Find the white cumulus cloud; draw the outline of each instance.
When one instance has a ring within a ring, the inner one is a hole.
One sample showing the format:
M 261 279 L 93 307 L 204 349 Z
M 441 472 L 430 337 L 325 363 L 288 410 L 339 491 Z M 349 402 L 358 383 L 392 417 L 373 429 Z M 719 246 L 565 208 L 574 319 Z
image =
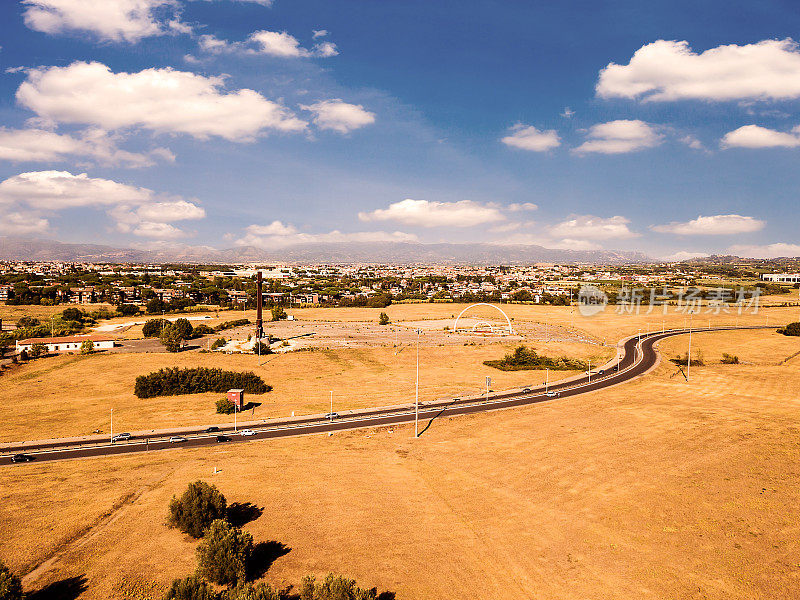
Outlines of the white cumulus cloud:
M 375 115 L 367 110 L 361 105 L 350 104 L 338 99 L 323 100 L 310 105 L 300 105 L 302 109 L 313 113 L 313 123 L 322 130 L 332 130 L 344 134 L 375 122 Z
M 234 141 L 251 141 L 266 130 L 296 132 L 306 130 L 307 123 L 297 117 L 286 107 L 266 99 L 256 91 L 245 89 L 229 92 L 224 91 L 224 78 L 209 77 L 167 68 L 152 68 L 132 73 L 115 73 L 103 63 L 75 62 L 65 67 L 46 67 L 29 70 L 16 95 L 18 102 L 44 119 L 59 123 L 90 124 L 110 131 L 138 127 L 161 133 L 183 133 L 202 139 L 217 136 Z
M 786 243 L 775 243 L 764 245 L 736 245 L 732 246 L 727 250 L 732 254 L 749 258 L 760 258 L 765 259 L 785 257 L 800 257 L 800 244 Z
M 763 229 L 766 223 L 753 217 L 734 214 L 721 215 L 699 216 L 695 219 L 685 222 L 674 222 L 667 224 L 651 226 L 651 230 L 662 233 L 669 233 L 681 235 L 728 235 L 755 232 Z
M 264 30 L 259 30 L 250 34 L 245 41 L 231 42 L 209 35 L 199 36 L 198 43 L 201 50 L 212 53 L 234 53 L 252 55 L 266 55 L 284 58 L 322 57 L 326 58 L 335 56 L 339 54 L 335 43 L 328 41 L 323 41 L 316 44 L 310 49 L 303 48 L 297 39 L 289 33 Z
M 396 221 L 407 225 L 425 227 L 470 227 L 482 224 L 504 221 L 505 217 L 497 207 L 483 204 L 468 200 L 453 202 L 441 202 L 422 200 L 407 199 L 391 204 L 387 209 L 379 209 L 369 212 L 359 212 L 359 219 L 363 221 Z
M 159 195 L 151 190 L 106 179 L 90 177 L 85 173 L 75 175 L 67 171 L 37 171 L 18 174 L 0 182 L 0 212 L 25 215 L 29 222 L 42 224 L 46 216 L 52 216 L 62 210 L 87 207 L 105 209 L 115 221 L 119 230 L 146 237 L 172 239 L 184 234 L 177 228 L 166 224 L 177 221 L 202 219 L 206 216 L 203 208 L 182 198 Z
M 617 120 L 609 122 L 598 124 L 591 127 L 587 135 L 588 140 L 573 150 L 577 153 L 592 153 L 613 154 L 633 152 L 657 146 L 662 142 L 663 136 L 657 132 L 653 126 L 640 120 Z
M 788 148 L 800 146 L 800 126 L 793 128 L 791 133 L 782 132 L 766 128 L 756 125 L 746 125 L 725 134 L 720 142 L 720 146 L 724 149 L 736 147 L 756 149 L 777 147 Z
M 507 206 L 509 211 L 513 212 L 526 211 L 531 211 L 538 210 L 538 205 L 534 203 L 527 202 L 525 203 L 513 203 Z
M 501 141 L 505 144 L 509 146 L 524 150 L 539 152 L 544 152 L 560 146 L 561 142 L 557 132 L 553 130 L 542 131 L 533 126 L 527 126 L 522 124 L 518 124 L 511 128 L 511 134 L 502 138 Z
M 563 222 L 550 226 L 547 233 L 554 238 L 560 238 L 568 240 L 617 239 L 624 239 L 640 236 L 628 228 L 630 220 L 622 216 L 614 216 L 606 218 L 590 215 L 574 215 Z
M 9 129 L 0 127 L 0 160 L 19 162 L 59 162 L 74 157 L 90 159 L 104 165 L 117 165 L 129 167 L 144 167 L 154 165 L 156 159 L 174 162 L 174 155 L 166 148 L 156 148 L 147 153 L 133 153 L 117 148 L 117 140 L 102 130 L 92 129 L 83 132 L 77 137 L 41 129 Z
M 606 98 L 614 97 L 635 98 L 651 101 L 670 101 L 690 99 L 713 101 L 746 100 L 773 100 L 794 99 L 800 97 L 800 54 L 797 43 L 790 39 L 778 40 L 767 40 L 745 45 L 724 45 L 709 49 L 699 54 L 694 52 L 686 41 L 674 41 L 658 40 L 642 47 L 636 51 L 627 65 L 611 63 L 600 71 L 596 92 L 598 96 Z
M 172 31 L 183 33 L 188 32 L 188 26 L 180 22 L 179 17 L 180 4 L 175 0 L 23 0 L 24 9 L 23 16 L 25 24 L 31 29 L 50 34 L 57 34 L 67 32 L 90 32 L 102 40 L 120 42 L 136 42 L 145 37 L 163 35 Z

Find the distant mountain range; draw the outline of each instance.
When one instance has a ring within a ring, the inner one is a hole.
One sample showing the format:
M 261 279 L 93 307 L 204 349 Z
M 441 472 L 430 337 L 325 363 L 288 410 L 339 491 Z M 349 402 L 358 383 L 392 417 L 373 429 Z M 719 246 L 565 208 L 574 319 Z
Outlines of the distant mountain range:
M 414 263 L 461 264 L 526 264 L 540 262 L 563 263 L 591 263 L 618 264 L 648 262 L 648 257 L 638 252 L 591 251 L 549 249 L 539 246 L 517 245 L 506 246 L 476 243 L 455 244 L 447 243 L 430 244 L 397 242 L 363 243 L 318 243 L 297 245 L 271 250 L 248 246 L 220 249 L 204 246 L 176 246 L 165 249 L 155 248 L 151 250 L 113 247 L 104 245 L 64 243 L 52 240 L 0 236 L 0 260 L 85 262 L 108 263 L 188 263 L 233 264 L 256 262 L 275 262 L 295 264 L 328 263 L 377 263 L 410 264 Z

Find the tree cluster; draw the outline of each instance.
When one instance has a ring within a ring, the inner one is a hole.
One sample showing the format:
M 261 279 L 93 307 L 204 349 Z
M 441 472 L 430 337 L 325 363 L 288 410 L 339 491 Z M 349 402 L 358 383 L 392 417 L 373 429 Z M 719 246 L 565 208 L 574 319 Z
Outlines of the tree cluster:
M 263 394 L 273 389 L 253 372 L 238 372 L 207 368 L 179 368 L 165 368 L 147 375 L 138 376 L 135 383 L 135 395 L 140 398 L 208 392 L 224 392 L 233 388 L 242 389 L 249 393 L 256 394 Z
M 800 336 L 800 322 L 793 322 L 784 327 L 779 329 L 778 332 L 784 335 L 789 336 Z

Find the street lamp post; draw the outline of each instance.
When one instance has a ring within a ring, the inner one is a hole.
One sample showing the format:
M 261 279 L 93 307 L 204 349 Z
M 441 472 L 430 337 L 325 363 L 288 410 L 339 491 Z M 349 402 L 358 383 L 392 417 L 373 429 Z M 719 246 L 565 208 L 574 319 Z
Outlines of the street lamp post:
M 331 389 L 330 394 L 330 409 L 329 416 L 330 414 L 332 419 L 333 409 L 333 392 Z
M 546 375 L 545 390 L 546 394 L 548 393 L 549 379 L 549 368 L 546 368 Z
M 416 329 L 417 337 L 416 360 L 416 376 L 415 399 L 415 432 L 414 437 L 417 438 L 419 434 L 418 431 L 418 424 L 419 402 L 419 345 L 420 339 L 421 329 Z
M 588 379 L 587 383 L 591 383 L 591 361 L 590 359 L 586 362 L 588 362 L 588 368 L 587 373 Z
M 686 377 L 688 383 L 690 375 L 691 359 L 691 352 L 692 330 L 692 317 L 690 314 L 689 323 L 689 337 L 688 344 L 687 367 L 687 373 Z
M 110 437 L 110 443 L 114 444 L 113 443 L 113 407 L 111 410 L 111 421 L 110 430 L 111 428 Z

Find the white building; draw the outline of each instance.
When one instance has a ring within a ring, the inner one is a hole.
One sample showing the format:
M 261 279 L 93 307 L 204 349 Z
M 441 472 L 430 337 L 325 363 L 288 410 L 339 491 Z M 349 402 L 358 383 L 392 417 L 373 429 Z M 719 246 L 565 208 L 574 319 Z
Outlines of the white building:
M 16 341 L 16 351 L 20 353 L 23 349 L 29 352 L 34 344 L 45 344 L 48 348 L 48 352 L 53 353 L 80 351 L 81 344 L 87 340 L 92 340 L 95 350 L 102 350 L 114 348 L 114 338 L 94 335 L 90 336 L 73 336 L 42 338 L 32 338 Z
M 790 273 L 780 273 L 776 274 L 762 274 L 762 280 L 777 283 L 800 283 L 800 273 L 788 274 Z

